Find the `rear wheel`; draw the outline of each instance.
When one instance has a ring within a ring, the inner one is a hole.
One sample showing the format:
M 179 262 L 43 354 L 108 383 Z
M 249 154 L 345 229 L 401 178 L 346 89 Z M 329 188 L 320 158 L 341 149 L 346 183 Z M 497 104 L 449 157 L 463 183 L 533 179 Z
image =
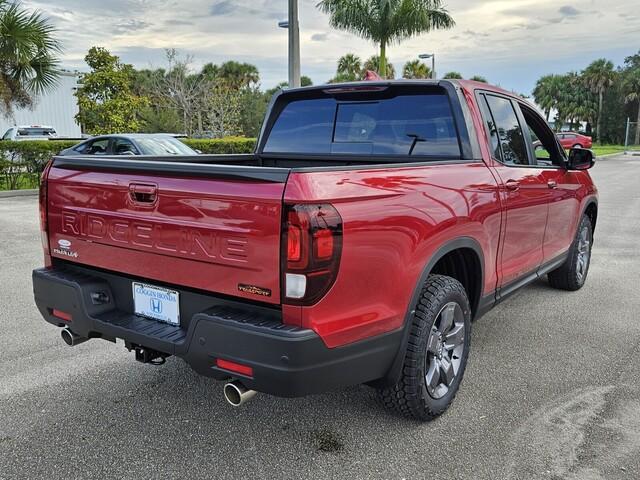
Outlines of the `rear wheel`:
M 576 144 L 571 148 L 582 148 L 584 147 L 580 144 Z
M 399 380 L 394 386 L 378 390 L 380 400 L 386 408 L 399 412 L 406 416 L 424 421 L 433 419 L 444 412 L 453 401 L 463 377 L 468 357 L 470 343 L 471 313 L 468 298 L 464 287 L 456 280 L 450 277 L 439 275 L 428 276 L 413 318 L 401 376 Z
M 591 249 L 593 241 L 593 231 L 590 219 L 587 215 L 583 215 L 576 236 L 570 249 L 568 258 L 563 265 L 548 274 L 549 283 L 552 287 L 570 291 L 575 291 L 582 288 L 586 280 L 590 265 L 591 255 Z

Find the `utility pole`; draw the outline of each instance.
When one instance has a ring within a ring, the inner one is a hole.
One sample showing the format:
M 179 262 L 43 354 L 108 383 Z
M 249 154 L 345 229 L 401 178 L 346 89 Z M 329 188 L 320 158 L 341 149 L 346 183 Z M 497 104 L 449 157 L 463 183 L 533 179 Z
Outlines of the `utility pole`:
M 289 19 L 288 23 L 289 35 L 289 88 L 295 88 L 300 87 L 301 83 L 300 60 L 300 46 L 299 31 L 298 8 L 298 0 L 289 0 Z

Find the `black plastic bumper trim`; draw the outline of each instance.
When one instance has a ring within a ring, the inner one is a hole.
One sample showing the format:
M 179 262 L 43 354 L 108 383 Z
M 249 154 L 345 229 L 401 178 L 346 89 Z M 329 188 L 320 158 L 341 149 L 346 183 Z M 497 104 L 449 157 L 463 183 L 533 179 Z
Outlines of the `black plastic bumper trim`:
M 70 269 L 38 269 L 33 272 L 34 297 L 39 310 L 46 321 L 60 327 L 68 327 L 75 333 L 85 337 L 112 340 L 122 337 L 126 342 L 183 358 L 194 370 L 204 375 L 221 380 L 232 376 L 240 378 L 248 388 L 280 396 L 291 397 L 323 392 L 330 389 L 369 382 L 385 376 L 400 345 L 402 334 L 400 330 L 338 348 L 328 348 L 317 334 L 311 330 L 282 324 L 277 315 L 251 305 L 235 305 L 221 304 L 212 296 L 213 305 L 192 315 L 183 327 L 165 324 L 135 315 L 121 306 L 129 304 L 131 299 L 117 298 L 131 291 L 129 278 L 97 271 L 92 273 Z M 253 378 L 247 378 L 219 369 L 214 365 L 217 357 L 253 367 Z M 52 315 L 53 308 L 72 314 L 72 322 L 66 322 Z M 107 303 L 94 304 L 95 292 L 103 293 Z

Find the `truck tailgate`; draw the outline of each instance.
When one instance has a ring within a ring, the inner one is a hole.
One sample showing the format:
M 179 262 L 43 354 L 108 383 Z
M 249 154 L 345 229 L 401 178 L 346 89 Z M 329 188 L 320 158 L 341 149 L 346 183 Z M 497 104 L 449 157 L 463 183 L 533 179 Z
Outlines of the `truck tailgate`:
M 97 168 L 91 168 L 90 159 L 86 163 L 64 160 L 54 161 L 48 177 L 48 225 L 51 256 L 86 265 L 120 272 L 148 280 L 183 286 L 270 303 L 280 303 L 280 249 L 281 205 L 287 175 L 274 175 L 270 178 L 218 175 L 214 170 L 207 175 L 205 165 L 198 165 L 198 175 L 175 174 L 176 164 L 171 165 L 172 172 L 152 171 L 144 161 L 145 169 L 122 168 L 124 160 L 95 160 Z

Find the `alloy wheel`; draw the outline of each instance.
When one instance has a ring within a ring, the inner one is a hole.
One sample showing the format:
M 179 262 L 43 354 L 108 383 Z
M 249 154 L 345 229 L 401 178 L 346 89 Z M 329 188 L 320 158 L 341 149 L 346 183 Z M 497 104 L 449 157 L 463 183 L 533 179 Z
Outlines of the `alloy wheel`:
M 457 302 L 448 302 L 440 311 L 432 327 L 427 343 L 427 351 L 425 371 L 425 382 L 428 393 L 433 399 L 439 399 L 447 394 L 459 371 L 465 347 L 465 334 L 466 336 L 463 310 Z

